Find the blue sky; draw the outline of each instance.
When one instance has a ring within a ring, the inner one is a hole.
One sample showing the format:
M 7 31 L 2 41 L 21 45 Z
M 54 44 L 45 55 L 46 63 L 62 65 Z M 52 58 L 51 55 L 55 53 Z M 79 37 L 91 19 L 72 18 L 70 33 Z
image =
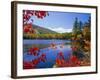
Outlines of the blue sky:
M 76 16 L 78 19 L 78 20 L 83 22 L 83 23 L 88 21 L 88 19 L 90 16 L 90 14 L 86 13 L 80 13 L 66 12 L 48 12 L 49 14 L 49 16 L 46 16 L 46 17 L 42 19 L 38 19 L 36 16 L 32 16 L 30 19 L 30 22 L 32 18 L 34 20 L 33 24 L 39 25 L 39 26 L 50 29 L 57 32 L 62 33 L 67 32 L 71 32 L 73 27 L 73 23 L 74 23 Z

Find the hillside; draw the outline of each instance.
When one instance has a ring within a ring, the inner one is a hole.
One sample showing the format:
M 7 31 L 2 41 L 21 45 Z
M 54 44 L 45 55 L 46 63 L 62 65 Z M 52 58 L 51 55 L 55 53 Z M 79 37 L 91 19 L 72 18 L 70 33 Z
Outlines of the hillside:
M 36 29 L 40 34 L 44 34 L 53 33 L 58 33 L 49 29 L 44 28 L 36 25 L 32 25 L 33 29 Z

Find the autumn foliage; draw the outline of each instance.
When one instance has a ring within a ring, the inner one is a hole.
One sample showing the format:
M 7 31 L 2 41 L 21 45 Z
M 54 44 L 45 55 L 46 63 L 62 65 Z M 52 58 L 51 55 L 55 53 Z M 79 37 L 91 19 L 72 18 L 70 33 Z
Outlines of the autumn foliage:
M 27 24 L 29 20 L 31 17 L 31 16 L 35 16 L 39 19 L 42 19 L 48 15 L 49 15 L 47 11 L 41 11 L 29 10 L 23 10 L 23 24 Z M 33 18 L 31 21 L 34 22 Z
M 45 62 L 46 60 L 46 54 L 44 53 L 43 52 L 40 56 L 39 52 L 39 48 L 35 47 L 34 48 L 30 48 L 28 52 L 29 52 L 28 55 L 37 56 L 37 58 L 32 60 L 33 61 L 23 61 L 23 69 L 31 69 L 36 68 L 37 65 L 41 62 Z

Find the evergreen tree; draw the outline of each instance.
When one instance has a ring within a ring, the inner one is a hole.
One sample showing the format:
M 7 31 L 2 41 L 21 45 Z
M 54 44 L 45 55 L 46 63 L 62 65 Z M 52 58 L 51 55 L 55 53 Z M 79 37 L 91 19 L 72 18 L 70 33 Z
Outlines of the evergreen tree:
M 88 22 L 90 29 L 91 27 L 91 17 L 89 17 Z
M 73 28 L 73 33 L 76 34 L 77 34 L 78 22 L 78 18 L 76 16 Z
M 83 26 L 83 24 L 81 20 L 79 23 L 80 28 L 79 26 L 80 30 L 82 30 Z

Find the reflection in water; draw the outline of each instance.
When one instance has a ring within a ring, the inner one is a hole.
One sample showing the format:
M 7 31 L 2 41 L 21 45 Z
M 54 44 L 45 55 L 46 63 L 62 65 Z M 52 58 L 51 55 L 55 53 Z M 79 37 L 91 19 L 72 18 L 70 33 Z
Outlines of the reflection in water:
M 71 67 L 80 66 L 87 65 L 85 59 L 83 61 L 81 60 L 83 56 L 84 56 L 82 51 L 79 51 L 81 50 L 77 48 L 79 47 L 75 47 L 79 45 L 74 45 L 72 44 L 73 42 L 65 40 L 24 40 L 23 49 L 23 62 L 24 64 L 23 68 L 26 69 L 46 68 L 61 67 Z
M 39 62 L 36 66 L 36 68 L 52 68 L 56 63 L 56 59 L 59 52 L 62 52 L 64 57 L 64 59 L 68 60 L 66 59 L 70 58 L 68 57 L 71 56 L 72 51 L 71 50 L 71 46 L 70 41 L 62 40 L 24 40 L 24 46 L 23 44 L 24 49 L 23 47 L 24 51 L 23 49 L 24 53 L 24 59 L 23 57 L 24 61 L 31 61 L 38 58 L 44 53 L 46 54 L 46 61 L 44 62 Z M 27 51 L 32 47 L 37 47 L 41 50 L 38 52 L 39 56 L 28 55 L 29 52 Z M 55 46 L 50 46 L 53 45 Z

